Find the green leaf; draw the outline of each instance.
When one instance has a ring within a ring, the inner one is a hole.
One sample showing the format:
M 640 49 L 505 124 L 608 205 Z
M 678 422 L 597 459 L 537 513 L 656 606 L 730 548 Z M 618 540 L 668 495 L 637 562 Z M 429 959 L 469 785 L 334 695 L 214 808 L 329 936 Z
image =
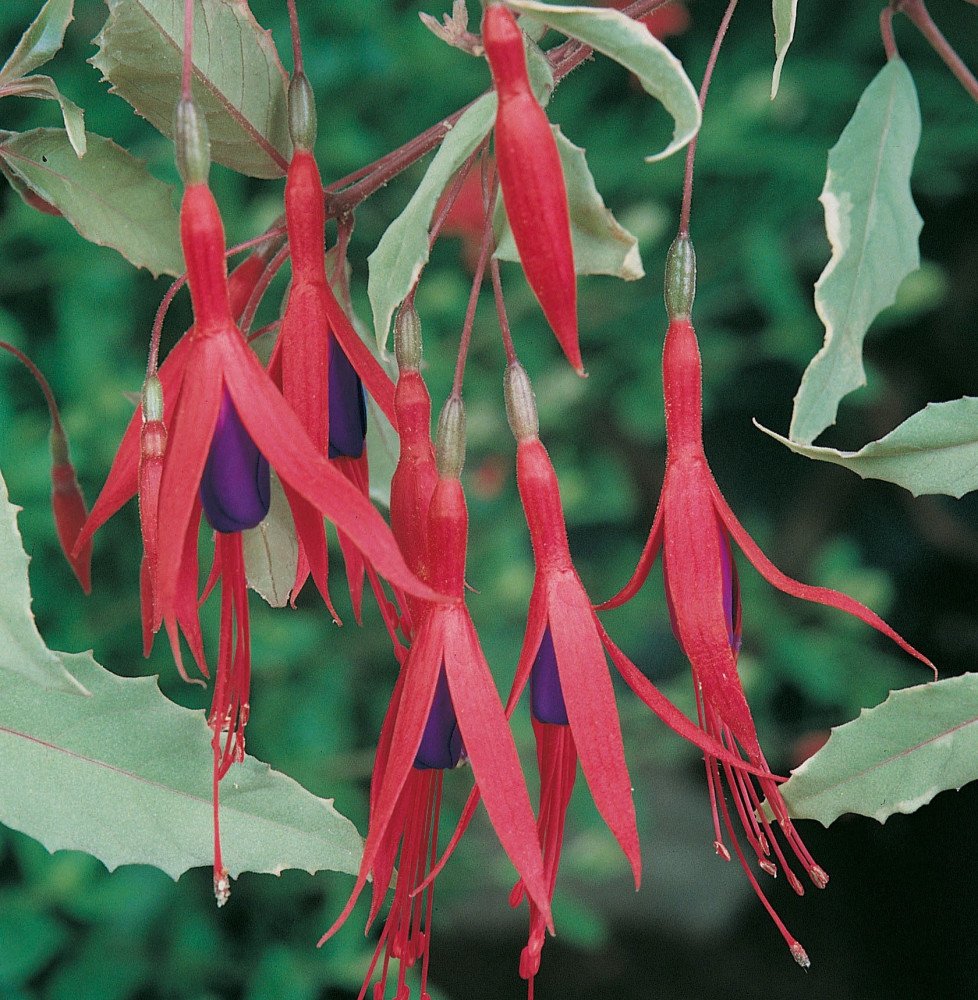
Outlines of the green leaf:
M 62 47 L 64 35 L 68 25 L 73 19 L 73 0 L 47 0 L 35 19 L 24 33 L 13 52 L 0 71 L 0 84 L 24 76 L 50 60 Z
M 87 148 L 87 143 L 84 122 L 84 111 L 61 94 L 52 78 L 45 75 L 34 75 L 29 77 L 13 81 L 2 88 L 5 96 L 18 96 L 54 100 L 59 103 L 67 135 L 77 156 L 84 156 Z
M 290 592 L 295 582 L 298 559 L 298 544 L 291 511 L 278 477 L 273 473 L 271 477 L 270 505 L 268 514 L 259 525 L 242 533 L 243 552 L 248 586 L 256 592 L 272 607 L 284 607 L 288 602 Z
M 242 173 L 263 179 L 284 175 L 292 151 L 287 120 L 287 78 L 269 34 L 257 24 L 247 4 L 237 0 L 196 0 L 193 54 L 193 95 L 208 124 L 213 160 Z M 174 111 L 180 88 L 183 39 L 183 0 L 106 0 L 111 13 L 96 41 L 100 51 L 91 60 L 120 95 L 167 137 L 172 137 Z
M 575 266 L 577 274 L 604 274 L 634 281 L 644 276 L 636 238 L 621 226 L 607 208 L 596 187 L 585 158 L 585 151 L 568 140 L 557 126 L 552 126 L 561 160 L 568 195 Z M 498 232 L 498 246 L 494 256 L 502 260 L 519 262 L 519 255 L 500 200 L 497 204 Z
M 0 477 L 0 726 L 0 822 L 39 840 L 48 850 L 78 849 L 99 858 L 110 870 L 122 864 L 151 864 L 175 878 L 191 867 L 212 865 L 211 736 L 203 712 L 181 708 L 164 698 L 154 678 L 121 678 L 102 668 L 90 655 L 46 651 L 30 616 L 27 558 L 16 530 L 15 513 Z M 357 871 L 362 844 L 352 824 L 336 812 L 332 805 L 255 758 L 233 766 L 221 784 L 223 856 L 232 878 L 244 871 L 279 873 L 286 869 Z M 60 677 L 68 677 L 75 691 L 41 689 L 38 682 L 51 688 Z
M 965 397 L 954 401 L 930 404 L 910 417 L 884 437 L 852 452 L 794 442 L 754 422 L 765 433 L 779 441 L 795 453 L 848 468 L 864 478 L 880 479 L 902 486 L 916 496 L 923 494 L 944 494 L 959 498 L 978 487 L 978 397 Z
M 776 59 L 772 77 L 771 100 L 774 100 L 778 92 L 783 64 L 789 47 L 794 37 L 797 9 L 797 0 L 772 0 L 772 11 L 775 34 L 775 53 Z
M 62 666 L 56 655 L 48 650 L 37 630 L 31 611 L 31 597 L 28 582 L 28 560 L 16 522 L 17 512 L 21 509 L 11 504 L 5 482 L 0 475 L 0 676 L 10 673 L 29 680 L 32 684 L 77 696 L 88 693 Z M 35 686 L 35 698 L 40 695 Z
M 918 238 L 923 222 L 913 203 L 909 179 L 920 135 L 920 112 L 913 80 L 903 61 L 892 59 L 884 67 L 863 94 L 852 117 L 829 156 L 825 185 L 820 198 L 824 208 L 827 234 L 832 247 L 832 258 L 815 285 L 815 305 L 826 331 L 824 345 L 809 364 L 796 395 L 789 435 L 793 441 L 809 444 L 835 421 L 839 401 L 866 382 L 861 355 L 863 340 L 870 324 L 881 310 L 894 302 L 900 282 L 919 266 Z
M 793 818 L 812 818 L 827 826 L 844 813 L 857 813 L 883 822 L 894 813 L 911 814 L 943 790 L 957 789 L 978 777 L 978 673 L 965 675 L 892 692 L 884 703 L 874 708 L 863 710 L 858 718 L 833 730 L 825 746 L 801 765 L 779 789 Z
M 376 341 L 381 352 L 385 351 L 392 315 L 407 295 L 428 259 L 429 253 L 428 232 L 434 210 L 442 193 L 455 173 L 486 137 L 493 124 L 496 107 L 496 96 L 491 92 L 478 99 L 461 117 L 447 134 L 420 183 L 403 211 L 389 226 L 369 259 L 368 294 L 372 311 Z
M 81 160 L 76 156 L 65 131 L 58 129 L 37 129 L 8 138 L 0 146 L 0 159 L 32 190 L 56 207 L 83 237 L 94 243 L 114 248 L 136 266 L 145 267 L 153 274 L 167 273 L 177 275 L 183 271 L 183 263 L 178 232 L 178 216 L 173 204 L 173 188 L 151 176 L 143 163 L 108 139 L 89 133 L 87 154 Z
M 666 158 L 687 144 L 700 128 L 701 112 L 697 95 L 681 64 L 663 43 L 656 38 L 640 23 L 613 9 L 550 5 L 536 0 L 507 0 L 508 5 L 516 10 L 528 13 L 568 36 L 579 40 L 624 66 L 636 76 L 645 90 L 660 102 L 674 119 L 675 127 L 672 141 L 659 153 L 646 157 L 646 163 Z

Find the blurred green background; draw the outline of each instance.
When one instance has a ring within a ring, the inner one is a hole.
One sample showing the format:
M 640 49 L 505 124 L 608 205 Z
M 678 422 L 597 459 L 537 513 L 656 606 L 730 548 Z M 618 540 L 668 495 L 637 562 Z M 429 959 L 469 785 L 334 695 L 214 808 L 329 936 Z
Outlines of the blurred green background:
M 801 372 L 822 341 L 810 289 L 829 256 L 818 199 L 828 152 L 882 60 L 877 4 L 803 1 L 778 101 L 768 101 L 773 47 L 769 3 L 743 0 L 720 58 L 700 144 L 691 228 L 700 264 L 695 318 L 704 351 L 707 449 L 717 478 L 734 508 L 779 566 L 804 580 L 843 588 L 879 611 L 948 675 L 972 669 L 978 644 L 978 510 L 974 499 L 923 498 L 791 455 L 752 428 L 751 417 L 784 432 Z M 633 893 L 626 867 L 583 789 L 573 802 L 555 908 L 559 938 L 546 944 L 538 997 L 962 997 L 978 995 L 976 790 L 943 795 L 919 814 L 878 823 L 850 816 L 827 831 L 804 824 L 806 843 L 833 878 L 828 890 L 797 899 L 782 882 L 769 885 L 773 902 L 814 961 L 810 974 L 799 972 L 737 867 L 715 859 L 701 763 L 622 689 L 620 703 L 647 870 L 642 893 Z M 216 911 L 208 871 L 193 871 L 175 884 L 152 868 L 105 869 L 86 855 L 48 853 L 24 836 L 0 829 L 0 997 L 4 1000 L 274 1000 L 356 996 L 373 944 L 361 936 L 365 906 L 321 952 L 313 944 L 341 907 L 353 880 L 334 874 L 241 877 L 227 908 Z M 563 361 L 517 268 L 506 264 L 503 276 L 518 348 L 538 390 L 543 435 L 559 472 L 576 562 L 594 598 L 611 595 L 632 571 L 657 499 L 664 457 L 659 361 L 664 325 L 660 273 L 677 214 L 682 158 L 652 167 L 641 162 L 667 127 L 665 117 L 617 67 L 599 58 L 559 87 L 549 113 L 583 147 L 606 203 L 639 238 L 648 278 L 629 285 L 601 277 L 580 282 L 581 332 L 589 379 L 579 381 Z M 867 340 L 869 387 L 850 397 L 823 443 L 852 448 L 881 435 L 927 402 L 978 393 L 978 110 L 905 20 L 897 18 L 897 39 L 920 90 L 924 132 L 914 174 L 924 264 Z M 86 244 L 65 222 L 33 212 L 7 187 L 0 194 L 0 336 L 28 351 L 55 387 L 89 503 L 97 494 L 140 385 L 150 324 L 166 283 L 136 272 L 114 252 Z M 394 679 L 394 663 L 370 598 L 364 628 L 334 628 L 310 592 L 295 611 L 273 612 L 253 597 L 254 683 L 248 750 L 335 803 L 364 830 L 373 744 Z M 420 25 L 418 9 L 441 15 L 449 3 L 339 1 L 300 4 L 307 71 L 319 100 L 318 160 L 328 181 L 397 146 L 486 88 L 486 65 L 441 44 Z M 120 674 L 158 674 L 169 697 L 202 708 L 208 695 L 180 684 L 162 641 L 147 662 L 139 655 L 137 512 L 132 504 L 99 533 L 92 598 L 84 600 L 58 551 L 50 516 L 46 413 L 27 375 L 8 357 L 0 358 L 0 461 L 32 560 L 34 607 L 42 634 L 54 649 L 94 649 L 97 660 Z M 743 563 L 744 680 L 772 766 L 783 774 L 816 736 L 925 674 L 857 621 L 775 594 Z M 501 689 L 509 689 L 533 574 L 501 399 L 502 353 L 488 299 L 480 310 L 465 391 L 469 408 L 470 606 Z M 481 816 L 438 883 L 431 970 L 433 998 L 522 997 L 517 961 L 526 919 L 505 905 L 512 875 Z M 45 69 L 87 113 L 87 126 L 144 156 L 159 177 L 175 181 L 171 146 L 102 85 L 87 60 L 107 9 L 93 0 L 78 0 L 64 51 Z M 469 281 L 457 240 L 441 241 L 417 296 L 436 408 L 447 393 Z M 688 670 L 670 632 L 657 571 L 638 599 L 607 621 L 618 642 L 671 697 L 690 709 Z M 255 235 L 280 211 L 282 183 L 252 181 L 216 167 L 211 178 L 233 242 Z M 361 207 L 351 249 L 355 298 L 365 316 L 366 257 L 421 175 L 417 166 Z M 691 3 L 692 28 L 670 44 L 698 82 L 722 4 Z M 935 0 L 932 12 L 968 63 L 978 67 L 978 11 L 959 0 Z M 0 105 L 2 129 L 58 124 L 55 104 L 9 98 Z M 9 52 L 40 4 L 9 0 L 0 5 L 0 53 Z M 253 0 L 252 7 L 290 63 L 284 2 Z M 469 787 L 465 771 L 446 780 L 446 815 L 454 817 Z M 176 301 L 164 346 L 190 321 L 186 300 Z M 526 762 L 533 761 L 531 728 L 520 713 L 515 732 Z M 339 573 L 333 596 L 346 609 Z

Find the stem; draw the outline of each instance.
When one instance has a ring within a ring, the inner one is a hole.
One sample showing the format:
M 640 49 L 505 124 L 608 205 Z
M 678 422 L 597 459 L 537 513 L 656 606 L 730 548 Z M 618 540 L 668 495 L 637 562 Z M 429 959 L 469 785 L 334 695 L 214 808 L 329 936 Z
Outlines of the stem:
M 506 311 L 501 284 L 499 264 L 497 258 L 491 258 L 490 267 L 498 319 L 508 365 L 512 364 L 518 360 L 514 345 Z
M 290 23 L 293 53 L 293 72 L 297 75 L 303 73 L 303 65 L 298 21 L 295 0 L 287 0 L 287 4 Z
M 894 9 L 892 5 L 888 5 L 881 10 L 880 17 L 880 30 L 884 48 L 888 61 L 895 59 L 900 57 L 895 38 L 893 27 L 893 21 Z
M 289 246 L 286 242 L 278 251 L 266 266 L 255 286 L 247 303 L 239 318 L 239 329 L 247 336 L 259 305 L 272 280 L 289 255 Z
M 978 103 L 978 80 L 945 37 L 932 19 L 923 0 L 903 0 L 900 8 L 924 36 L 937 54 L 948 67 L 955 77 L 973 99 Z
M 730 0 L 721 22 L 708 60 L 699 94 L 699 105 L 703 111 L 714 67 L 731 19 L 736 8 L 738 0 Z M 693 168 L 698 138 L 698 133 L 691 141 L 687 149 L 679 230 L 679 235 L 688 237 L 692 190 Z
M 192 98 L 191 78 L 194 10 L 194 0 L 185 0 L 184 7 L 184 44 L 181 86 L 181 98 L 190 102 Z
M 52 424 L 52 430 L 55 435 L 65 436 L 63 430 L 57 405 L 53 393 L 47 380 L 30 358 L 11 344 L 0 340 L 0 347 L 16 357 L 29 371 L 43 393 L 49 412 Z
M 347 254 L 355 220 L 352 215 L 344 215 L 337 220 L 337 247 L 336 258 L 330 281 L 338 283 L 341 301 L 348 312 L 352 313 L 352 301 L 346 267 Z

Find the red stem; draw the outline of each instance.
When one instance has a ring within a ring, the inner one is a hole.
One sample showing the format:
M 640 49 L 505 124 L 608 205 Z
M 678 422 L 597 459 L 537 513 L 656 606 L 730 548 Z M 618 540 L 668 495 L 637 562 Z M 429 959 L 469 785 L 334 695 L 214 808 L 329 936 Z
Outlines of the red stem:
M 53 393 L 47 380 L 30 358 L 11 344 L 0 340 L 0 347 L 13 355 L 26 367 L 33 377 L 44 395 L 49 411 L 54 434 L 64 436 L 63 430 L 57 405 Z
M 978 103 L 978 80 L 945 37 L 932 19 L 923 0 L 903 0 L 899 9 L 908 17 L 930 44 L 933 49 L 947 66 L 955 77 L 973 99 Z
M 730 0 L 721 22 L 708 60 L 699 94 L 701 112 L 704 107 L 714 67 L 723 41 L 738 0 Z M 688 235 L 692 192 L 693 167 L 698 139 L 698 133 L 691 141 L 687 149 L 679 230 L 679 235 Z
M 899 52 L 897 46 L 893 29 L 893 20 L 894 10 L 892 5 L 888 5 L 881 10 L 880 17 L 880 28 L 883 45 L 888 61 L 899 57 Z

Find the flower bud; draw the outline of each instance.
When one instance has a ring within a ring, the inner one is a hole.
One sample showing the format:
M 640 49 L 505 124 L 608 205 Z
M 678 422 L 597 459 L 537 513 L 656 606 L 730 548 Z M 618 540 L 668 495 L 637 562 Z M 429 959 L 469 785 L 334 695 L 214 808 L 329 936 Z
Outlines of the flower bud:
M 314 95 L 309 80 L 303 72 L 293 73 L 289 86 L 288 97 L 289 129 L 293 144 L 299 150 L 310 151 L 314 148 L 317 132 L 317 119 Z
M 394 333 L 395 353 L 399 370 L 419 371 L 422 352 L 422 343 L 420 319 L 412 303 L 405 303 L 401 307 L 395 320 Z
M 670 319 L 686 318 L 690 317 L 695 294 L 696 274 L 695 253 L 689 236 L 681 233 L 673 242 L 667 254 L 665 271 L 664 294 L 667 312 Z
M 464 463 L 466 441 L 465 430 L 465 416 L 464 405 L 459 397 L 451 396 L 446 403 L 439 417 L 436 445 L 436 464 L 439 476 L 444 479 L 448 478 L 459 479 Z
M 504 380 L 504 396 L 508 422 L 517 441 L 526 441 L 538 436 L 539 424 L 534 392 L 528 376 L 520 363 L 514 360 L 507 368 Z
M 156 374 L 147 376 L 141 391 L 142 423 L 162 422 L 164 414 L 164 399 L 162 382 Z
M 188 99 L 182 99 L 177 103 L 174 135 L 175 139 L 177 168 L 183 183 L 187 186 L 207 183 L 210 163 L 210 145 L 206 120 L 199 113 L 193 101 Z

